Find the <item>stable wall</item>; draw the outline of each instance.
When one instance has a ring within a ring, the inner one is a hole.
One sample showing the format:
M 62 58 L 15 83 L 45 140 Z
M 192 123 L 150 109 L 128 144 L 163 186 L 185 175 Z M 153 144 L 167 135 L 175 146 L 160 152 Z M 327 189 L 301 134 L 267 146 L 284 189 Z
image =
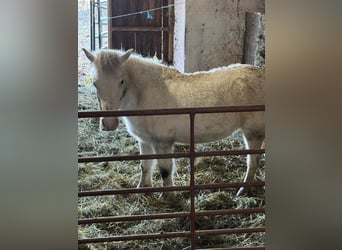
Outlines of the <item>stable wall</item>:
M 175 15 L 174 64 L 176 68 L 182 72 L 192 72 L 209 69 L 234 63 L 241 63 L 243 55 L 245 23 L 245 12 L 264 12 L 264 0 L 175 0 Z

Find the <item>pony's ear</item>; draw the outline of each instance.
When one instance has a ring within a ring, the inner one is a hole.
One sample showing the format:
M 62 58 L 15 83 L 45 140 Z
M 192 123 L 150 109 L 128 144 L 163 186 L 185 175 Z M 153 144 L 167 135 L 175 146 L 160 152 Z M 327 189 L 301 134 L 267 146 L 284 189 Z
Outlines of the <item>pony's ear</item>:
M 127 60 L 132 52 L 134 51 L 134 49 L 131 49 L 127 50 L 125 54 L 121 56 L 119 60 L 120 60 L 120 64 L 121 64 Z
M 82 48 L 82 49 L 89 60 L 92 62 L 95 60 L 95 56 L 90 52 L 84 48 Z

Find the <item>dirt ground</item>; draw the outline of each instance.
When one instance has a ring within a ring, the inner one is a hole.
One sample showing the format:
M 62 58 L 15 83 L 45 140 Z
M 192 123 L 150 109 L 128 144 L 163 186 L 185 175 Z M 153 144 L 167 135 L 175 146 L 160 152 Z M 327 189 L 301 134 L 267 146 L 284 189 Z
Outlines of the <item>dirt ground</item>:
M 177 200 L 171 204 L 161 201 L 158 194 L 149 196 L 135 195 L 108 197 L 87 197 L 79 199 L 78 214 L 80 218 L 91 218 L 96 217 L 159 213 L 164 212 L 188 211 L 189 205 L 189 194 L 180 192 L 177 196 Z M 140 153 L 136 140 L 128 134 L 122 122 L 116 131 L 108 132 L 99 130 L 99 121 L 96 117 L 88 119 L 79 119 L 78 130 L 78 156 L 134 155 Z M 126 162 L 107 162 L 79 164 L 78 169 L 79 176 L 78 185 L 79 191 L 99 189 L 135 188 L 139 181 L 140 169 L 138 160 Z M 92 85 L 92 80 L 89 73 L 90 63 L 81 50 L 82 46 L 90 50 L 89 0 L 78 0 L 79 6 L 78 18 L 79 22 L 78 37 L 78 110 L 98 110 L 98 106 L 95 89 Z M 79 226 L 79 238 L 88 238 L 118 235 L 174 231 L 189 231 L 189 222 L 185 220 L 175 219 L 173 220 L 164 220 L 118 223 L 94 224 Z M 236 182 L 241 180 L 245 172 L 246 160 L 245 156 L 234 156 L 230 157 L 220 157 L 200 158 L 197 162 L 196 182 L 200 184 L 209 183 Z M 264 207 L 265 203 L 264 189 L 256 191 L 251 197 L 235 197 L 235 190 L 200 191 L 196 197 L 196 210 L 237 208 Z M 79 249 L 186 249 L 189 244 L 188 239 L 168 239 L 156 241 L 135 241 L 80 245 Z M 226 216 L 212 218 L 204 217 L 197 220 L 198 229 L 208 229 L 265 226 L 265 215 L 261 214 Z M 224 236 L 203 237 L 197 241 L 198 247 L 222 247 L 264 245 L 264 233 Z M 205 151 L 216 150 L 243 149 L 243 144 L 241 134 L 237 133 L 232 137 L 218 142 L 205 144 L 196 146 L 196 149 Z M 187 159 L 178 159 L 176 163 L 175 178 L 175 185 L 187 185 L 189 181 L 189 163 Z M 265 179 L 265 159 L 263 155 L 257 174 L 258 178 Z M 161 179 L 156 168 L 154 175 L 155 186 L 161 186 Z M 187 150 L 187 146 L 177 146 L 176 151 L 180 152 Z

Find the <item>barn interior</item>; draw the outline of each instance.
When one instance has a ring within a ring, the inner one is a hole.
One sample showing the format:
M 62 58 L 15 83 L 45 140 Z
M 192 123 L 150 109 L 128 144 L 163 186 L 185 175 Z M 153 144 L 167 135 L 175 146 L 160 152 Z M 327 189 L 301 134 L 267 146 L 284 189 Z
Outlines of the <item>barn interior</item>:
M 134 49 L 136 53 L 146 57 L 151 57 L 184 73 L 203 71 L 236 63 L 246 63 L 265 68 L 265 0 L 259 0 L 110 0 L 106 1 L 94 0 L 79 0 L 79 34 L 78 111 L 90 111 L 99 109 L 95 89 L 92 85 L 89 63 L 81 51 L 82 47 L 96 51 L 103 49 Z M 78 229 L 79 249 L 192 249 L 190 237 L 134 239 L 125 240 L 125 236 L 133 236 L 188 232 L 191 224 L 189 217 L 147 220 L 142 219 L 99 223 L 82 223 L 82 220 L 97 218 L 112 218 L 169 213 L 187 213 L 190 209 L 189 192 L 178 192 L 173 201 L 165 201 L 159 198 L 158 192 L 147 195 L 138 193 L 102 196 L 79 196 L 78 207 L 79 224 Z M 265 249 L 265 187 L 257 187 L 248 195 L 236 197 L 236 188 L 211 189 L 196 191 L 195 206 L 196 211 L 257 209 L 255 213 L 242 212 L 223 215 L 207 215 L 195 217 L 196 229 L 209 233 L 196 237 L 196 249 Z M 139 155 L 139 148 L 136 140 L 129 135 L 122 122 L 116 131 L 110 132 L 99 130 L 99 117 L 78 120 L 78 157 L 93 157 L 131 155 Z M 139 161 L 113 161 L 78 163 L 78 191 L 134 189 L 138 184 L 140 172 Z M 231 155 L 196 158 L 196 184 L 215 184 L 241 182 L 246 169 L 246 155 Z M 196 145 L 196 151 L 244 150 L 242 135 L 238 132 L 232 136 L 216 142 Z M 177 186 L 189 186 L 189 158 L 176 159 L 175 182 Z M 265 181 L 265 154 L 262 154 L 257 173 L 257 180 Z M 161 187 L 162 183 L 159 172 L 154 170 L 155 187 Z M 237 233 L 210 234 L 210 230 L 214 231 L 223 229 L 232 230 L 236 229 Z M 188 152 L 190 147 L 183 145 L 177 145 L 174 152 Z M 242 228 L 257 228 L 257 232 L 243 233 L 237 231 Z M 108 241 L 90 242 L 99 239 L 107 238 Z

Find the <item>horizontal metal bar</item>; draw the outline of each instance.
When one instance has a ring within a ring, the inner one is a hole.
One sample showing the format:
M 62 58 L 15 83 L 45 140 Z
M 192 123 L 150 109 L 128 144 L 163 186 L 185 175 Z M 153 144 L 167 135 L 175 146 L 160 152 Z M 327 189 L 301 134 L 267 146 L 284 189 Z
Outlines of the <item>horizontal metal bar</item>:
M 106 117 L 117 116 L 115 117 L 124 116 L 135 116 L 158 115 L 175 115 L 195 113 L 195 114 L 200 113 L 214 113 L 237 112 L 248 112 L 261 111 L 265 111 L 265 105 L 252 105 L 248 106 L 235 106 L 213 107 L 209 107 L 187 108 L 165 109 L 148 109 L 136 110 L 114 111 L 78 111 L 78 118 L 102 117 Z
M 138 193 L 146 193 L 159 192 L 182 191 L 189 191 L 191 186 L 169 186 L 167 187 L 149 187 L 139 188 L 117 189 L 98 190 L 92 191 L 84 191 L 78 192 L 78 197 L 94 196 L 113 195 L 131 194 Z M 195 190 L 208 189 L 234 188 L 247 187 L 259 187 L 265 185 L 265 181 L 255 181 L 253 182 L 241 182 L 231 183 L 209 184 L 194 185 Z
M 78 239 L 79 244 L 93 243 L 108 242 L 119 241 L 140 240 L 157 239 L 166 238 L 170 238 L 189 237 L 191 236 L 190 232 L 186 231 L 184 232 L 165 232 L 150 234 L 141 234 L 121 236 L 102 237 L 94 238 Z M 198 236 L 216 235 L 225 234 L 236 234 L 251 233 L 266 232 L 264 227 L 259 228 L 243 228 L 227 229 L 207 230 L 203 230 L 195 231 L 195 235 Z
M 78 239 L 78 244 L 95 243 L 108 242 L 119 241 L 140 240 L 156 239 L 167 238 L 183 238 L 190 237 L 190 232 L 174 232 L 168 233 L 160 232 L 162 233 L 146 234 L 141 234 L 122 236 L 101 237 L 96 238 L 92 238 Z
M 232 209 L 216 210 L 198 211 L 196 213 L 196 217 L 211 216 L 225 215 L 240 214 L 248 214 L 261 213 L 265 213 L 265 208 L 241 208 L 239 209 Z
M 252 182 L 246 182 L 228 183 L 209 184 L 194 185 L 196 190 L 209 189 L 214 189 L 231 188 L 250 187 L 258 187 L 265 186 L 265 181 L 254 181 Z
M 143 215 L 139 215 L 121 216 L 101 217 L 101 218 L 81 219 L 78 220 L 78 224 L 81 225 L 85 224 L 102 223 L 116 222 L 133 221 L 147 220 L 162 219 L 184 218 L 185 218 L 190 216 L 190 212 L 176 212 L 174 213 L 163 213 L 159 214 Z
M 180 153 L 160 154 L 156 154 L 134 155 L 111 156 L 95 157 L 82 157 L 78 158 L 78 163 L 95 162 L 121 161 L 135 160 L 150 159 L 156 159 L 179 158 L 189 158 L 190 156 L 190 152 L 186 153 Z M 199 152 L 195 152 L 195 157 L 202 157 L 217 156 L 238 155 L 257 154 L 261 154 L 265 153 L 265 149 L 250 149 L 248 150 L 239 150 L 219 151 Z
M 163 31 L 165 32 L 169 32 L 169 27 L 130 27 L 124 26 L 126 27 L 120 27 L 116 26 L 111 28 L 111 31 L 118 32 L 159 32 Z
M 150 187 L 138 188 L 118 189 L 97 190 L 91 191 L 82 191 L 78 193 L 78 197 L 94 196 L 113 195 L 131 194 L 142 193 L 162 192 L 179 191 L 186 191 L 190 188 L 187 186 L 174 186 L 170 187 Z
M 265 227 L 259 227 L 257 228 L 235 228 L 225 229 L 207 230 L 200 230 L 195 232 L 196 236 L 203 236 L 211 235 L 230 234 L 237 234 L 248 233 L 252 233 L 265 232 Z
M 93 162 L 98 162 L 117 161 L 124 161 L 133 160 L 152 159 L 157 159 L 176 158 L 184 158 L 189 157 L 189 153 L 174 153 L 170 154 L 159 154 L 139 155 L 132 155 L 114 156 L 94 157 L 82 157 L 78 158 L 78 163 Z
M 263 154 L 265 153 L 265 149 L 246 149 L 244 150 L 237 150 L 219 151 L 214 151 L 200 152 L 196 152 L 194 153 L 195 157 L 206 157 L 219 156 L 238 155 L 258 154 Z
M 139 215 L 119 216 L 101 217 L 97 218 L 83 219 L 79 219 L 78 222 L 79 225 L 98 223 L 107 223 L 114 222 L 133 221 L 148 220 L 159 219 L 164 219 L 183 218 L 190 217 L 190 212 L 175 212 L 173 213 L 165 213 L 146 215 Z M 247 208 L 245 209 L 234 209 L 218 210 L 214 210 L 200 211 L 196 212 L 196 217 L 211 216 L 225 215 L 240 214 L 265 213 L 265 208 Z
M 217 248 L 201 249 L 196 249 L 199 250 L 265 250 L 265 246 L 258 246 L 256 247 L 246 247 L 230 248 Z

